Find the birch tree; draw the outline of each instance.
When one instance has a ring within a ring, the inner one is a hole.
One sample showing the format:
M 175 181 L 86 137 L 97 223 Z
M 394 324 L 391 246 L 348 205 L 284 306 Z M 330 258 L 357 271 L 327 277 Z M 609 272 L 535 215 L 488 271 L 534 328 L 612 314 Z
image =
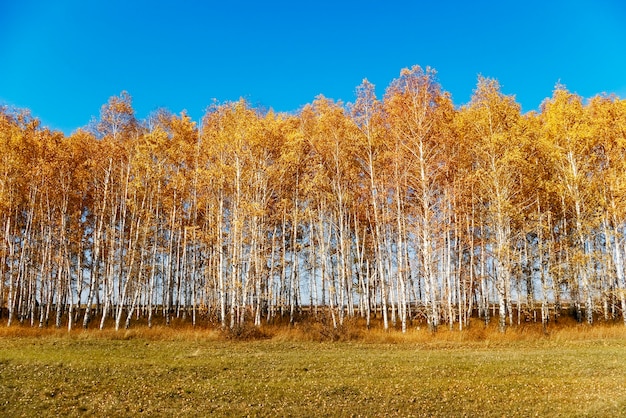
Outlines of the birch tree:
M 396 271 L 399 289 L 402 295 L 400 310 L 403 331 L 406 331 L 407 313 L 407 303 L 408 255 L 409 236 L 407 232 L 408 221 L 407 214 L 413 210 L 417 227 L 416 235 L 418 239 L 415 248 L 417 252 L 425 287 L 428 323 L 431 329 L 436 331 L 439 324 L 439 289 L 437 265 L 437 253 L 442 247 L 444 241 L 451 237 L 443 237 L 446 210 L 448 203 L 444 201 L 449 195 L 443 189 L 448 161 L 446 142 L 451 139 L 443 128 L 451 115 L 452 105 L 448 95 L 444 94 L 435 80 L 435 71 L 428 68 L 425 72 L 418 66 L 401 71 L 400 78 L 393 81 L 385 94 L 385 109 L 389 118 L 391 134 L 396 142 L 396 190 L 395 194 L 397 226 L 396 249 Z M 403 179 L 403 174 L 409 177 Z M 404 161 L 400 160 L 404 156 Z
M 512 96 L 507 96 L 501 93 L 499 85 L 495 80 L 479 77 L 477 87 L 469 104 L 461 110 L 460 116 L 464 134 L 469 137 L 473 147 L 475 174 L 477 178 L 476 198 L 479 209 L 483 211 L 487 224 L 484 229 L 489 237 L 487 251 L 491 253 L 494 267 L 493 272 L 497 293 L 499 317 L 499 329 L 505 331 L 507 317 L 511 309 L 511 276 L 513 259 L 511 252 L 513 241 L 512 220 L 517 210 L 515 203 L 519 198 L 521 180 L 518 165 L 522 161 L 523 137 L 516 132 L 520 115 L 520 108 Z

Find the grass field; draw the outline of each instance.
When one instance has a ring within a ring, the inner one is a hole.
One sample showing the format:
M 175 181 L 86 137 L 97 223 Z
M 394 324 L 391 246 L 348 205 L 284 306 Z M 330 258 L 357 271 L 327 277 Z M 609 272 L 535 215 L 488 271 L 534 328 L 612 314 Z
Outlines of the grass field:
M 78 331 L 68 334 L 61 331 L 13 328 L 0 330 L 0 416 L 299 416 L 439 416 L 443 417 L 474 416 L 609 417 L 626 416 L 626 333 L 623 326 L 577 327 L 545 335 L 531 330 L 510 330 L 504 335 L 488 331 L 457 332 L 443 331 L 434 336 L 425 331 L 412 330 L 409 334 L 374 332 L 369 336 L 352 341 L 324 342 L 303 339 L 301 334 L 285 332 L 272 334 L 267 340 L 234 341 L 213 330 L 174 330 L 161 328 L 132 331 Z

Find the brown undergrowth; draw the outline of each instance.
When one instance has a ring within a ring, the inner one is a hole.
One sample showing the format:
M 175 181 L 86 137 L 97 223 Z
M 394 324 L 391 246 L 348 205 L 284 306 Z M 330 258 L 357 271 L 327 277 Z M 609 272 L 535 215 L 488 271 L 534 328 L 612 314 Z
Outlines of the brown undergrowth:
M 115 330 L 113 324 L 106 323 L 104 329 L 93 328 L 85 329 L 77 327 L 68 332 L 67 328 L 43 327 L 34 327 L 24 324 L 15 324 L 10 327 L 0 326 L 0 338 L 17 338 L 22 337 L 127 340 L 131 339 L 162 340 L 168 341 L 185 340 L 245 341 L 266 340 L 300 342 L 352 342 L 394 344 L 409 343 L 428 346 L 490 345 L 507 344 L 513 342 L 522 343 L 572 341 L 601 341 L 605 339 L 626 338 L 626 328 L 621 321 L 610 322 L 598 322 L 592 325 L 578 323 L 573 318 L 565 317 L 544 327 L 541 323 L 528 322 L 508 326 L 504 332 L 500 332 L 495 321 L 487 324 L 478 319 L 472 319 L 469 325 L 460 330 L 457 323 L 451 328 L 446 325 L 440 325 L 436 332 L 421 324 L 415 324 L 408 328 L 407 332 L 402 333 L 398 325 L 384 331 L 381 320 L 375 320 L 367 327 L 364 318 L 345 318 L 342 324 L 334 320 L 328 315 L 320 314 L 316 316 L 305 317 L 293 322 L 277 319 L 272 322 L 256 326 L 249 322 L 233 327 L 222 328 L 218 323 L 206 322 L 193 326 L 184 321 L 172 321 L 170 325 L 158 323 L 151 327 L 141 324 L 137 324 L 129 329 Z

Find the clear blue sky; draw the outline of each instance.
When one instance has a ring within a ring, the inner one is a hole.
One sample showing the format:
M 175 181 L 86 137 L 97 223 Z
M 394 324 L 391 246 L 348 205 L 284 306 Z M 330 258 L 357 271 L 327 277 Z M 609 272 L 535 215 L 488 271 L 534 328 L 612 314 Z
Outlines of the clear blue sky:
M 246 98 L 253 104 L 290 112 L 313 100 L 318 94 L 348 102 L 353 101 L 355 88 L 365 77 L 376 85 L 379 98 L 401 69 L 415 64 L 436 68 L 443 89 L 450 92 L 456 105 L 468 102 L 479 74 L 498 79 L 505 94 L 515 94 L 524 111 L 536 109 L 559 81 L 586 98 L 605 91 L 626 97 L 626 4 L 623 0 L 435 1 L 244 1 L 22 0 L 0 0 L 0 103 L 29 108 L 46 125 L 68 133 L 87 124 L 109 97 L 126 90 L 130 93 L 139 118 L 162 106 L 177 114 L 184 109 L 198 122 L 214 98 L 221 102 Z

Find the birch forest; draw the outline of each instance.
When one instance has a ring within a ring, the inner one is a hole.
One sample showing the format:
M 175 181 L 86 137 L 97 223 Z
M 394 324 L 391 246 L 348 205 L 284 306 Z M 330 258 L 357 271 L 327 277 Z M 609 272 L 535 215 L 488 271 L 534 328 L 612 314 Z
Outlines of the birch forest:
M 523 113 L 514 96 L 504 95 L 497 80 L 479 77 L 470 103 L 457 107 L 438 83 L 435 70 L 416 67 L 402 70 L 379 98 L 367 80 L 357 87 L 354 103 L 345 104 L 320 96 L 296 112 L 285 114 L 255 108 L 244 100 L 210 105 L 200 122 L 162 109 L 139 121 L 126 91 L 109 99 L 94 122 L 68 136 L 44 127 L 26 110 L 0 109 L 0 316 L 6 325 L 21 323 L 36 327 L 129 327 L 136 323 L 212 323 L 225 328 L 297 321 L 302 315 L 324 314 L 335 328 L 352 318 L 404 331 L 418 325 L 464 329 L 472 318 L 496 322 L 501 331 L 526 321 L 548 323 L 567 310 L 580 322 L 623 321 L 626 326 L 625 232 L 626 224 L 626 101 L 607 94 L 585 99 L 558 85 L 537 111 Z

